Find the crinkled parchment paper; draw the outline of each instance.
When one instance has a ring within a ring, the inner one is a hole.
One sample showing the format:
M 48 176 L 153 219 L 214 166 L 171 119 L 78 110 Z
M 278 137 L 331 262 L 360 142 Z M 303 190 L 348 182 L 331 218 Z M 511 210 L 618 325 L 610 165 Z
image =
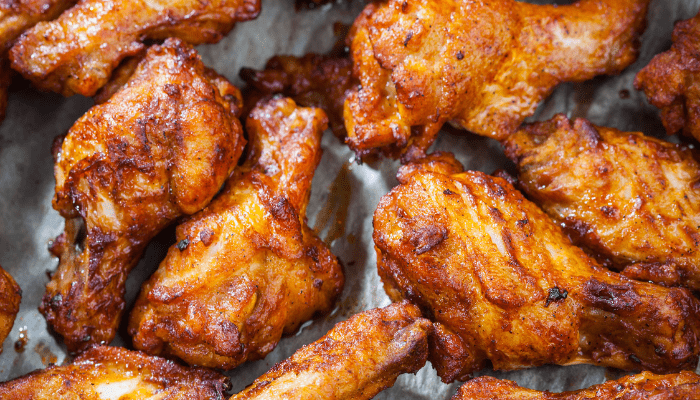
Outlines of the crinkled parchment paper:
M 64 221 L 50 205 L 54 190 L 53 165 L 50 150 L 53 138 L 67 130 L 92 104 L 92 100 L 79 97 L 65 99 L 54 94 L 39 93 L 18 78 L 12 88 L 6 119 L 0 127 L 0 264 L 14 276 L 23 290 L 21 309 L 0 359 L 0 380 L 12 379 L 53 362 L 60 363 L 67 359 L 65 348 L 49 333 L 44 319 L 37 310 L 50 271 L 56 269 L 57 261 L 47 252 L 48 243 L 62 231 Z M 298 334 L 284 339 L 264 360 L 247 363 L 228 373 L 235 391 L 240 390 L 279 361 L 289 356 L 298 348 L 319 338 L 336 323 L 360 311 L 389 304 L 376 270 L 376 256 L 373 248 L 371 217 L 380 197 L 398 183 L 394 176 L 399 163 L 388 161 L 359 165 L 352 162 L 352 153 L 328 131 L 323 140 L 325 152 L 315 178 L 309 208 L 309 222 L 332 247 L 333 252 L 342 260 L 346 270 L 346 287 L 337 308 L 329 317 L 306 323 Z M 641 58 L 620 76 L 598 78 L 586 83 L 561 85 L 539 109 L 534 120 L 544 120 L 561 111 L 571 117 L 586 117 L 596 124 L 658 136 L 665 135 L 656 111 L 632 85 L 634 76 L 654 55 L 670 47 L 673 22 L 697 14 L 700 0 L 652 0 L 647 31 L 643 36 Z M 257 20 L 241 23 L 221 43 L 198 47 L 205 62 L 239 85 L 238 71 L 243 66 L 261 68 L 268 58 L 276 54 L 303 54 L 310 51 L 325 52 L 333 46 L 332 24 L 337 21 L 350 24 L 364 6 L 364 1 L 339 2 L 295 13 L 292 0 L 263 0 L 263 12 Z M 482 372 L 515 380 L 521 385 L 542 390 L 561 391 L 581 388 L 619 376 L 621 372 L 593 366 L 544 367 L 506 373 Z M 442 133 L 433 149 L 454 151 L 465 167 L 490 173 L 497 168 L 512 168 L 495 141 L 466 133 L 459 134 Z M 416 375 L 402 375 L 394 387 L 379 395 L 377 399 L 449 399 L 459 384 L 443 385 L 429 364 Z M 133 302 L 142 281 L 152 273 L 174 240 L 173 228 L 169 228 L 156 238 L 128 281 L 127 290 L 129 305 Z M 123 328 L 113 345 L 129 345 L 130 341 Z M 27 343 L 17 351 L 15 344 L 23 334 Z

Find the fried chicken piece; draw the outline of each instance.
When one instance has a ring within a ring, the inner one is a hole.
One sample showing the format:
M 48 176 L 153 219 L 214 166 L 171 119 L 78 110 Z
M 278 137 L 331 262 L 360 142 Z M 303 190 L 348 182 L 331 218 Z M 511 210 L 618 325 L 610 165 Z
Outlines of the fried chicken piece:
M 14 0 L 0 2 L 0 54 L 5 54 L 24 31 L 32 27 L 39 22 L 44 21 L 52 20 L 57 17 L 65 10 L 75 4 L 78 0 Z
M 557 84 L 567 81 L 584 81 L 597 75 L 618 73 L 636 59 L 640 35 L 644 28 L 648 0 L 582 0 L 570 5 L 537 5 L 511 0 L 390 0 L 385 3 L 371 3 L 356 20 L 350 36 L 354 73 L 361 81 L 361 88 L 348 94 L 344 110 L 349 145 L 360 157 L 379 150 L 393 157 L 404 151 L 403 160 L 414 160 L 423 155 L 444 123 L 448 121 L 477 134 L 502 139 L 515 130 L 526 117 L 533 114 L 539 102 L 549 95 Z
M 262 399 L 278 399 L 297 400 L 310 399 L 358 400 L 371 399 L 378 393 L 392 386 L 399 375 L 405 373 L 415 373 L 425 365 L 428 353 L 428 336 L 432 330 L 432 324 L 420 316 L 419 308 L 405 301 L 382 308 L 365 311 L 339 323 L 321 339 L 303 347 L 286 360 L 276 365 L 242 392 L 234 396 L 229 400 Z
M 97 346 L 86 351 L 71 363 L 63 366 L 51 366 L 46 369 L 36 371 L 11 381 L 0 384 L 0 398 L 34 400 L 48 399 L 55 400 L 104 400 L 108 399 L 131 400 L 141 399 L 162 400 L 200 400 L 223 399 L 223 395 L 229 384 L 227 378 L 213 371 L 202 368 L 186 368 L 167 360 L 116 347 Z
M 632 376 L 626 376 L 618 380 L 610 381 L 581 390 L 561 393 L 542 392 L 520 387 L 513 381 L 502 380 L 487 376 L 483 376 L 469 381 L 462 386 L 451 400 L 584 400 L 588 399 L 609 400 L 653 399 L 658 400 L 684 400 L 700 398 L 700 376 L 688 371 L 684 371 L 678 374 L 664 375 L 657 375 L 647 372 Z
M 108 81 L 113 69 L 125 58 L 139 53 L 145 46 L 144 41 L 178 37 L 191 44 L 212 43 L 217 42 L 232 29 L 236 22 L 254 19 L 260 11 L 260 0 L 216 0 L 206 1 L 182 0 L 177 2 L 161 0 L 140 1 L 92 0 L 83 0 L 51 22 L 41 22 L 22 36 L 11 50 L 12 67 L 42 90 L 54 91 L 69 96 L 76 93 L 91 97 Z
M 19 311 L 19 307 L 21 299 L 22 291 L 10 274 L 0 267 L 0 353 L 2 353 L 2 344 L 11 331 L 16 316 Z
M 30 28 L 40 21 L 55 19 L 61 12 L 75 4 L 77 0 L 12 0 L 0 2 L 0 122 L 4 119 L 8 95 L 7 91 L 11 82 L 12 72 L 7 52 L 17 39 L 26 29 Z
M 278 93 L 293 98 L 295 102 L 303 106 L 321 108 L 327 113 L 333 134 L 341 140 L 345 140 L 346 134 L 343 118 L 343 105 L 347 93 L 359 83 L 352 75 L 352 65 L 349 58 L 330 55 L 321 55 L 310 53 L 302 57 L 288 56 L 275 56 L 268 61 L 263 71 L 257 71 L 247 68 L 240 69 L 240 77 L 249 85 L 249 90 L 244 90 L 246 106 L 250 110 L 262 98 Z
M 648 65 L 639 72 L 635 78 L 634 85 L 637 90 L 643 90 L 650 103 L 661 109 L 661 116 L 662 122 L 669 135 L 681 131 L 685 134 L 700 140 L 700 13 L 693 18 L 676 23 L 672 36 L 673 44 L 669 50 L 655 56 Z
M 322 110 L 297 107 L 291 99 L 277 98 L 261 104 L 251 112 L 246 124 L 250 142 L 248 158 L 228 181 L 224 190 L 209 206 L 176 229 L 177 244 L 172 246 L 156 272 L 144 285 L 132 313 L 129 328 L 135 347 L 148 353 L 174 355 L 191 364 L 230 369 L 248 360 L 260 359 L 273 350 L 283 334 L 292 334 L 303 323 L 317 314 L 329 312 L 342 290 L 344 278 L 341 266 L 329 249 L 306 224 L 305 218 L 312 177 L 321 157 L 320 140 L 328 121 Z
M 603 268 L 570 241 L 542 210 L 527 200 L 505 180 L 474 171 L 460 173 L 455 161 L 441 163 L 439 158 L 450 159 L 449 155 L 441 154 L 431 163 L 413 165 L 399 175 L 401 184 L 381 199 L 374 216 L 374 240 L 377 248 L 379 273 L 392 300 L 408 299 L 420 306 L 423 313 L 434 321 L 436 334 L 431 343 L 430 361 L 444 381 L 462 380 L 491 362 L 495 370 L 510 370 L 551 363 L 563 365 L 586 363 L 629 370 L 643 369 L 664 373 L 696 368 L 700 351 L 700 303 L 687 289 L 666 287 L 632 280 Z
M 503 142 L 506 154 L 519 168 L 519 187 L 553 219 L 572 239 L 605 265 L 621 270 L 627 266 L 628 276 L 669 285 L 681 285 L 700 291 L 700 164 L 691 150 L 684 146 L 669 143 L 634 132 L 622 132 L 615 129 L 595 126 L 582 118 L 571 122 L 563 115 L 558 115 L 549 121 L 527 125 Z
M 244 144 L 241 124 L 231 111 L 240 103 L 240 92 L 231 85 L 224 91 L 220 81 L 212 81 L 195 50 L 176 39 L 169 39 L 161 46 L 152 46 L 128 83 L 105 103 L 93 107 L 74 124 L 61 144 L 55 167 L 56 189 L 53 205 L 66 219 L 65 232 L 54 243 L 52 251 L 60 257 L 58 270 L 53 274 L 40 308 L 51 328 L 63 336 L 70 351 L 78 351 L 93 343 L 108 343 L 114 336 L 124 305 L 125 281 L 128 273 L 136 264 L 149 240 L 178 216 L 196 213 L 209 203 L 231 173 L 241 155 Z

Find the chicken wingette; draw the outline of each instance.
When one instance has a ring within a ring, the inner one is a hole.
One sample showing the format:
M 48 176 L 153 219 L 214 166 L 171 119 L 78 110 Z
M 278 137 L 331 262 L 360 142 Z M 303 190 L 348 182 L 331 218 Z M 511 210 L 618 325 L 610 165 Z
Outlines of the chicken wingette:
M 55 169 L 56 189 L 53 205 L 66 219 L 65 232 L 53 243 L 52 250 L 60 259 L 57 271 L 52 275 L 40 308 L 51 328 L 63 336 L 70 351 L 78 351 L 93 343 L 108 343 L 113 338 L 124 307 L 125 282 L 129 271 L 135 266 L 148 242 L 161 230 L 179 216 L 195 213 L 205 207 L 219 190 L 234 168 L 244 146 L 241 125 L 234 113 L 241 103 L 240 92 L 204 66 L 195 50 L 176 39 L 168 39 L 164 45 L 151 47 L 129 81 L 105 103 L 93 107 L 73 125 L 61 143 L 57 143 Z
M 19 311 L 19 307 L 22 293 L 20 288 L 10 274 L 0 267 L 0 353 L 2 353 L 2 344 L 11 331 L 17 314 Z
M 518 167 L 518 186 L 556 222 L 572 240 L 605 265 L 623 271 L 625 275 L 642 280 L 649 280 L 667 285 L 681 285 L 700 291 L 700 163 L 692 149 L 646 136 L 638 132 L 623 132 L 615 129 L 595 126 L 582 118 L 571 122 L 563 115 L 557 115 L 552 120 L 527 125 L 503 142 L 506 154 Z
M 151 354 L 164 354 L 176 356 L 191 364 L 230 369 L 246 361 L 261 358 L 274 349 L 282 335 L 294 333 L 301 324 L 317 314 L 330 312 L 343 287 L 344 278 L 341 266 L 330 250 L 306 224 L 305 217 L 312 178 L 321 157 L 320 140 L 328 120 L 321 109 L 301 108 L 288 98 L 276 98 L 257 105 L 247 118 L 246 129 L 250 143 L 246 161 L 227 182 L 224 191 L 206 208 L 177 227 L 177 240 L 156 272 L 144 285 L 132 313 L 129 328 L 135 347 Z
M 360 156 L 379 151 L 392 156 L 405 152 L 403 160 L 416 159 L 423 155 L 444 123 L 449 121 L 476 134 L 502 139 L 517 128 L 526 117 L 532 115 L 539 103 L 561 82 L 587 80 L 597 75 L 618 73 L 635 60 L 638 53 L 638 39 L 644 27 L 648 0 L 582 0 L 569 5 L 537 5 L 511 0 L 390 0 L 368 5 L 354 23 L 350 36 L 354 75 L 360 79 L 361 87 L 347 95 L 344 114 L 349 146 Z
M 644 399 L 665 400 L 687 400 L 700 398 L 700 376 L 688 371 L 684 371 L 678 374 L 658 375 L 647 372 L 610 381 L 581 390 L 569 392 L 555 393 L 538 391 L 520 387 L 514 382 L 507 380 L 502 380 L 487 376 L 478 377 L 465 383 L 452 398 L 452 400 L 588 400 L 592 399 L 603 400 L 640 400 Z
M 694 17 L 687 20 L 677 22 L 672 35 L 673 44 L 669 50 L 655 56 L 648 65 L 639 72 L 635 78 L 634 85 L 637 90 L 643 90 L 650 103 L 661 109 L 661 117 L 663 125 L 669 135 L 680 131 L 700 141 L 700 13 Z
M 464 172 L 451 155 L 439 154 L 401 169 L 399 176 L 401 184 L 381 199 L 374 216 L 374 239 L 378 255 L 378 268 L 386 290 L 392 300 L 407 299 L 413 301 L 435 322 L 436 337 L 431 342 L 430 361 L 444 381 L 462 380 L 490 363 L 495 370 L 511 370 L 550 363 L 564 365 L 586 363 L 628 370 L 650 370 L 661 374 L 696 368 L 700 351 L 700 303 L 686 288 L 669 288 L 649 283 L 635 281 L 601 267 L 568 239 L 563 232 L 542 210 L 526 199 L 505 180 L 474 171 Z
M 112 72 L 124 58 L 138 54 L 145 47 L 144 41 L 177 37 L 192 45 L 217 42 L 232 29 L 236 22 L 256 18 L 260 9 L 260 0 L 211 0 L 207 1 L 187 0 L 172 1 L 160 0 L 136 0 L 128 1 L 106 0 L 83 0 L 51 22 L 40 22 L 22 36 L 10 51 L 12 67 L 42 90 L 53 91 L 68 96 L 76 93 L 91 97 L 108 81 Z
M 164 359 L 116 347 L 96 346 L 86 351 L 69 364 L 49 367 L 4 383 L 0 383 L 0 399 L 42 400 L 210 400 L 223 399 L 228 385 L 228 379 L 216 372 L 201 368 L 186 368 Z
M 14 0 L 10 1 L 0 1 L 0 122 L 4 119 L 8 95 L 8 89 L 11 82 L 12 72 L 10 65 L 8 51 L 22 33 L 36 24 L 37 22 L 51 20 L 57 17 L 61 12 L 75 4 L 78 0 Z
M 229 400 L 261 400 L 265 399 L 308 400 L 364 400 L 373 398 L 376 394 L 392 386 L 399 375 L 405 373 L 415 373 L 425 365 L 428 352 L 428 337 L 432 330 L 432 324 L 421 316 L 417 307 L 405 301 L 380 308 L 362 312 L 337 325 L 322 338 L 302 348 L 261 376 L 250 386 Z

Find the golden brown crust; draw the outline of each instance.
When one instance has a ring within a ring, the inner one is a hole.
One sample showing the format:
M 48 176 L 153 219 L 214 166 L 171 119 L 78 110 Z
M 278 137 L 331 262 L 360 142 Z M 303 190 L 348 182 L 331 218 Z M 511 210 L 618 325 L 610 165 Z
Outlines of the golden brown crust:
M 670 372 L 695 368 L 700 350 L 700 304 L 687 289 L 670 288 L 634 281 L 601 268 L 580 249 L 575 247 L 543 211 L 527 200 L 505 180 L 474 172 L 448 175 L 428 170 L 411 174 L 408 180 L 383 197 L 374 216 L 374 240 L 377 248 L 379 273 L 390 297 L 395 300 L 406 298 L 418 304 L 424 313 L 436 322 L 436 336 L 431 342 L 430 361 L 444 381 L 463 379 L 491 362 L 496 370 L 516 369 L 548 363 L 563 364 L 589 363 L 629 370 L 646 369 L 657 372 Z
M 549 121 L 527 125 L 503 142 L 507 156 L 517 164 L 519 172 L 519 185 L 525 193 L 559 224 L 571 238 L 606 265 L 621 270 L 629 265 L 626 273 L 645 280 L 651 280 L 668 285 L 683 285 L 700 291 L 700 165 L 691 149 L 645 136 L 638 132 L 622 132 L 615 129 L 595 126 L 582 119 L 571 122 L 561 114 Z
M 78 0 L 14 0 L 0 2 L 0 54 L 5 54 L 24 31 L 39 22 L 51 20 L 57 17 L 66 9 L 74 5 Z
M 673 44 L 669 50 L 655 56 L 648 65 L 639 72 L 635 78 L 634 85 L 637 90 L 643 90 L 651 104 L 661 109 L 661 116 L 662 122 L 668 134 L 673 134 L 681 130 L 686 134 L 700 140 L 700 77 L 700 13 L 693 18 L 677 22 L 673 31 Z
M 164 359 L 150 356 L 137 352 L 114 347 L 98 346 L 86 351 L 71 363 L 63 366 L 52 366 L 29 374 L 11 381 L 0 384 L 0 398 L 31 400 L 72 400 L 76 399 L 87 400 L 119 399 L 124 400 L 136 399 L 201 400 L 223 399 L 224 393 L 228 386 L 228 379 L 213 371 L 201 368 L 186 368 Z
M 10 274 L 0 267 L 0 354 L 2 351 L 2 344 L 11 331 L 16 316 L 19 311 L 19 307 L 21 299 L 22 291 Z
M 477 134 L 502 139 L 514 130 L 560 82 L 587 80 L 596 75 L 618 73 L 637 58 L 638 39 L 644 27 L 648 0 L 582 0 L 570 5 L 536 5 L 510 0 L 485 1 L 479 0 L 390 0 L 385 3 L 371 3 L 356 20 L 350 36 L 354 71 L 362 86 L 348 95 L 344 111 L 349 145 L 360 157 L 379 150 L 393 157 L 409 148 L 404 160 L 413 160 L 423 155 L 444 123 L 450 121 Z
M 322 110 L 297 107 L 291 99 L 277 98 L 258 105 L 246 122 L 250 143 L 247 161 L 229 180 L 224 191 L 205 209 L 177 228 L 177 244 L 172 246 L 159 268 L 143 287 L 130 320 L 129 333 L 133 335 L 134 346 L 151 354 L 171 354 L 193 364 L 229 369 L 249 360 L 262 358 L 275 347 L 283 334 L 290 334 L 315 314 L 329 312 L 342 290 L 344 279 L 341 266 L 325 244 L 305 224 L 305 211 L 313 175 L 321 156 L 320 140 L 328 120 Z
M 400 374 L 417 372 L 426 362 L 428 351 L 427 337 L 432 331 L 431 323 L 420 316 L 420 311 L 413 305 L 406 301 L 385 307 L 362 312 L 338 324 L 322 338 L 301 348 L 288 359 L 276 365 L 242 392 L 234 396 L 229 400 L 259 399 L 277 399 L 300 400 L 309 399 L 360 400 L 371 399 L 378 393 L 392 386 Z
M 452 400 L 585 400 L 589 399 L 606 400 L 626 400 L 641 399 L 668 400 L 683 400 L 700 398 L 700 376 L 688 371 L 684 371 L 678 374 L 658 375 L 647 372 L 610 381 L 581 390 L 561 393 L 542 392 L 520 387 L 514 382 L 486 376 L 479 377 L 465 383 L 452 398 Z
M 40 309 L 53 329 L 63 336 L 70 351 L 77 351 L 93 343 L 108 343 L 113 337 L 124 306 L 124 285 L 128 272 L 138 261 L 144 248 L 153 236 L 180 215 L 194 213 L 208 204 L 235 167 L 244 145 L 240 123 L 231 113 L 231 105 L 210 80 L 196 51 L 176 39 L 169 39 L 164 45 L 151 47 L 128 83 L 108 101 L 92 108 L 72 126 L 62 143 L 55 167 L 56 187 L 54 206 L 67 220 L 65 233 L 57 239 L 52 249 L 60 258 L 59 267 L 49 283 Z
M 51 22 L 41 22 L 22 36 L 11 50 L 12 67 L 41 89 L 61 93 L 68 96 L 76 93 L 91 97 L 108 81 L 112 72 L 124 58 L 135 55 L 144 48 L 143 41 L 149 39 L 158 40 L 176 36 L 191 44 L 212 43 L 219 41 L 237 22 L 252 19 L 259 14 L 260 0 L 183 0 L 179 1 L 151 0 L 118 1 L 114 0 L 81 0 L 78 4 Z
M 336 137 L 342 140 L 346 137 L 343 115 L 343 105 L 347 93 L 359 83 L 352 75 L 351 60 L 347 57 L 324 55 L 310 53 L 302 57 L 288 56 L 276 56 L 268 60 L 264 70 L 258 71 L 247 68 L 243 68 L 240 73 L 241 78 L 247 83 L 249 89 L 245 91 L 246 109 L 252 109 L 259 100 L 274 94 L 280 94 L 293 98 L 295 102 L 302 106 L 309 107 L 318 107 L 324 110 L 328 116 L 331 128 Z

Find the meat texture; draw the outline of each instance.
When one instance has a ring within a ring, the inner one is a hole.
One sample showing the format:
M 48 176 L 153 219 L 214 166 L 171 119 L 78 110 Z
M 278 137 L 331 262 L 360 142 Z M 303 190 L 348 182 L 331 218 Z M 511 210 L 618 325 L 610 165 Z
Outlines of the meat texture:
M 16 316 L 19 311 L 19 307 L 22 293 L 20 288 L 10 274 L 0 267 L 0 353 L 2 353 L 2 344 L 11 331 Z
M 145 47 L 144 41 L 177 37 L 191 44 L 213 43 L 218 41 L 233 28 L 236 22 L 254 18 L 259 14 L 260 0 L 209 0 L 205 1 L 187 0 L 172 1 L 160 0 L 140 0 L 128 1 L 106 0 L 83 0 L 51 22 L 41 22 L 22 36 L 11 50 L 12 67 L 42 90 L 58 92 L 66 96 L 77 94 L 92 96 L 108 81 L 113 70 L 125 58 L 137 54 Z
M 386 290 L 393 300 L 408 299 L 420 306 L 423 313 L 434 321 L 436 334 L 431 343 L 430 361 L 443 381 L 462 380 L 491 363 L 495 370 L 511 370 L 550 363 L 564 365 L 586 363 L 628 370 L 650 370 L 659 374 L 696 368 L 700 351 L 700 303 L 687 289 L 666 287 L 632 280 L 603 268 L 570 241 L 542 210 L 527 200 L 505 180 L 474 171 L 460 173 L 460 168 L 450 155 L 440 154 L 427 162 L 410 166 L 399 174 L 401 184 L 381 199 L 374 216 L 374 239 L 378 254 L 378 268 Z
M 320 139 L 328 121 L 320 109 L 299 108 L 291 99 L 277 98 L 261 104 L 251 112 L 246 124 L 250 142 L 247 160 L 228 181 L 224 190 L 210 205 L 177 228 L 177 244 L 172 246 L 156 272 L 143 286 L 130 320 L 129 330 L 135 347 L 151 354 L 174 355 L 191 364 L 231 369 L 247 360 L 259 359 L 274 349 L 283 334 L 291 334 L 315 314 L 329 312 L 342 290 L 344 277 L 338 260 L 306 224 L 305 218 L 312 177 L 321 157 Z
M 371 3 L 356 20 L 350 37 L 354 72 L 361 82 L 361 88 L 348 94 L 344 111 L 349 145 L 360 157 L 379 150 L 393 157 L 404 151 L 403 160 L 416 159 L 423 155 L 444 123 L 449 121 L 476 134 L 502 139 L 515 130 L 526 117 L 533 114 L 539 102 L 549 95 L 557 84 L 567 81 L 584 81 L 597 75 L 618 73 L 635 60 L 638 53 L 638 39 L 644 27 L 648 0 L 583 0 L 565 6 L 537 5 L 511 0 L 390 0 L 385 3 Z
M 63 336 L 70 351 L 78 351 L 93 343 L 108 343 L 114 336 L 124 305 L 124 287 L 127 274 L 136 264 L 149 240 L 177 217 L 197 212 L 209 203 L 231 173 L 241 154 L 245 142 L 240 123 L 232 111 L 241 103 L 240 92 L 231 85 L 223 88 L 221 77 L 213 81 L 195 50 L 176 39 L 168 39 L 164 45 L 151 47 L 127 84 L 105 103 L 93 107 L 73 125 L 57 151 L 55 168 L 56 190 L 53 205 L 66 219 L 66 230 L 54 243 L 52 250 L 60 259 L 58 269 L 52 277 L 40 308 L 52 328 Z
M 264 70 L 258 71 L 244 67 L 240 73 L 241 78 L 247 83 L 249 89 L 244 91 L 245 96 L 246 108 L 251 109 L 261 99 L 274 94 L 281 94 L 293 98 L 296 103 L 308 107 L 317 107 L 323 109 L 327 114 L 332 131 L 340 140 L 344 140 L 346 135 L 343 117 L 343 106 L 347 92 L 358 84 L 357 80 L 352 76 L 351 60 L 347 57 L 309 53 L 303 57 L 287 56 L 276 56 L 268 60 Z
M 69 364 L 61 366 L 51 366 L 46 369 L 37 371 L 11 381 L 0 384 L 0 398 L 7 399 L 40 400 L 104 400 L 108 399 L 131 400 L 203 400 L 222 399 L 228 387 L 228 379 L 216 372 L 201 368 L 185 368 L 167 360 L 115 347 L 97 346 L 85 352 Z
M 519 187 L 555 221 L 575 243 L 583 247 L 605 265 L 624 271 L 626 275 L 642 280 L 649 280 L 668 285 L 682 285 L 700 291 L 700 165 L 692 149 L 645 136 L 638 132 L 622 132 L 615 129 L 595 126 L 582 118 L 572 122 L 562 115 L 557 115 L 552 120 L 526 126 L 503 142 L 508 157 L 516 163 L 519 173 Z
M 400 374 L 417 372 L 426 362 L 428 350 L 428 336 L 432 330 L 431 322 L 420 317 L 420 311 L 413 305 L 406 301 L 382 308 L 366 311 L 338 324 L 322 338 L 300 349 L 288 359 L 276 365 L 242 392 L 234 396 L 230 400 L 276 399 L 299 400 L 331 399 L 338 400 L 360 400 L 371 399 L 378 393 L 392 386 Z
M 661 116 L 663 124 L 668 134 L 673 134 L 680 131 L 700 141 L 700 13 L 693 18 L 677 22 L 673 31 L 673 44 L 669 50 L 655 56 L 648 65 L 637 74 L 634 83 L 636 90 L 643 90 L 650 103 L 661 109 Z
M 700 398 L 700 376 L 686 370 L 678 374 L 662 375 L 657 375 L 647 372 L 632 376 L 626 376 L 618 380 L 610 381 L 581 390 L 561 393 L 542 392 L 520 387 L 514 382 L 507 380 L 502 380 L 487 376 L 483 376 L 469 381 L 463 385 L 451 400 L 586 400 L 590 399 L 607 400 L 628 400 L 641 399 L 668 400 L 684 400 Z
M 52 20 L 57 17 L 65 10 L 75 4 L 78 0 L 12 0 L 0 2 L 0 54 L 5 54 L 24 31 L 32 27 L 39 22 Z

